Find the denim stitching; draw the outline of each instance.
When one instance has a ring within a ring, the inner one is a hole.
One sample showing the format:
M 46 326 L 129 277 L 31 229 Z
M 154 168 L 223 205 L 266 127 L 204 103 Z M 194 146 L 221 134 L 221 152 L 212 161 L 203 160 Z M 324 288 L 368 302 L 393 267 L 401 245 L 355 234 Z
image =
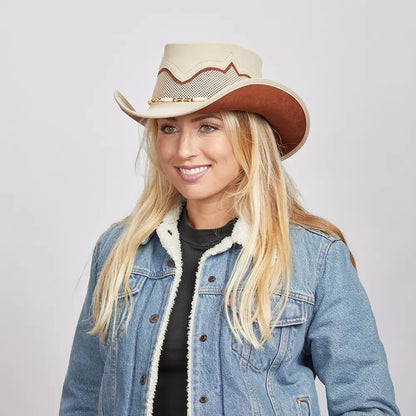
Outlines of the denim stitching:
M 301 416 L 312 416 L 310 401 L 309 397 L 306 397 L 302 398 L 298 398 L 297 401 L 298 406 L 299 410 L 299 415 Z M 301 403 L 306 403 L 308 407 L 308 414 L 306 415 L 304 415 L 304 412 L 303 412 Z
M 248 362 L 244 360 L 240 360 L 241 365 L 242 369 L 243 378 L 250 396 L 250 402 L 253 413 L 253 416 L 261 416 L 258 402 L 256 397 L 253 393 L 252 389 L 247 377 L 246 378 L 247 368 Z
M 315 291 L 316 291 L 319 281 L 322 276 L 324 267 L 329 249 L 335 241 L 340 241 L 338 240 L 333 240 L 331 241 L 325 243 L 327 244 L 322 244 L 321 247 L 318 260 L 316 271 L 315 287 Z
M 291 291 L 290 290 L 288 297 L 288 298 L 299 301 L 309 303 L 309 304 L 314 305 L 315 301 L 314 297 L 309 295 L 297 292 Z M 207 286 L 203 286 L 199 288 L 199 294 L 206 294 L 221 295 L 223 292 L 223 288 L 219 287 Z M 282 295 L 282 291 L 277 291 L 273 293 L 276 295 Z
M 116 401 L 116 392 L 117 388 L 116 383 L 116 374 L 117 352 L 117 346 L 116 348 L 117 343 L 113 342 L 111 346 L 111 354 L 110 356 L 112 360 L 111 361 L 111 386 L 112 384 L 111 393 L 111 414 L 115 415 Z
M 149 278 L 154 279 L 158 279 L 166 277 L 175 273 L 175 267 L 169 268 L 165 270 L 163 270 L 159 273 L 155 273 L 145 269 L 134 267 L 133 268 L 131 272 L 132 275 L 140 275 Z
M 133 289 L 130 288 L 131 292 L 132 295 L 136 295 L 141 289 L 145 281 L 145 278 L 141 278 L 143 279 L 136 279 L 136 283 Z M 126 295 L 123 293 L 119 293 L 118 295 L 118 299 L 121 299 L 126 298 Z M 129 281 L 130 283 L 130 278 Z
M 281 333 L 279 348 L 279 352 L 275 359 L 280 358 L 280 364 L 288 361 L 288 346 L 290 338 L 290 335 L 292 327 L 283 327 Z
M 314 296 L 308 295 L 303 293 L 297 292 L 290 290 L 289 293 L 288 298 L 308 303 L 313 305 L 315 303 L 315 299 Z M 275 294 L 282 295 L 283 293 L 283 291 L 276 291 Z
M 285 338 L 282 333 L 279 344 L 278 352 L 267 371 L 266 379 L 267 387 L 267 392 L 273 408 L 275 415 L 283 416 L 279 405 L 273 393 L 273 379 L 274 378 L 270 377 L 273 372 L 277 372 L 278 369 L 283 362 L 284 354 L 280 352 L 284 350 L 283 343 Z M 285 330 L 281 332 L 286 332 Z
M 221 399 L 222 413 L 225 414 L 224 395 L 223 384 L 222 363 L 222 351 L 220 347 L 220 342 L 218 342 L 218 354 L 219 362 L 220 382 L 220 395 Z M 222 320 L 220 314 L 219 334 L 219 338 L 221 341 L 222 337 L 222 333 L 223 325 Z

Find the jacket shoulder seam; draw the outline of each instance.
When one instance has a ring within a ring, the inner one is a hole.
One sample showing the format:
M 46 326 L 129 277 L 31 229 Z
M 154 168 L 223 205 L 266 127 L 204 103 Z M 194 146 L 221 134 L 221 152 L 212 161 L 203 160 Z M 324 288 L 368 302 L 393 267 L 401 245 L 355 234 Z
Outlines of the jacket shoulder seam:
M 328 234 L 316 229 L 309 228 L 300 224 L 291 223 L 291 227 L 295 228 L 302 229 L 310 233 L 324 238 L 329 241 L 336 241 L 341 239 L 337 236 Z
M 322 245 L 320 251 L 318 259 L 318 263 L 317 265 L 316 272 L 315 291 L 317 287 L 322 276 L 323 275 L 329 251 L 332 245 L 337 242 L 342 242 L 342 240 L 338 238 L 339 239 L 334 239 Z

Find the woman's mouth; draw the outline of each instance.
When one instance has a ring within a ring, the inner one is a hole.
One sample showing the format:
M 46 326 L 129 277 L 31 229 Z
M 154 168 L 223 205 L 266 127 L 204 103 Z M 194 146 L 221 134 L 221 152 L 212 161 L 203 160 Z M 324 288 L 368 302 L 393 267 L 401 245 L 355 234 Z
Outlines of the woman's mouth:
M 210 165 L 205 165 L 201 166 L 183 167 L 178 167 L 176 168 L 181 178 L 186 181 L 194 181 L 198 179 L 203 176 L 207 172 L 210 167 Z

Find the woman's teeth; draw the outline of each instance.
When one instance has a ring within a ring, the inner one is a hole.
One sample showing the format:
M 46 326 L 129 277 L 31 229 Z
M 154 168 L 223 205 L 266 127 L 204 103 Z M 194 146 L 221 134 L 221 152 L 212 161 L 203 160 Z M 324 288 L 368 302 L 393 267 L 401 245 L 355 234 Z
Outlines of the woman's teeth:
M 207 169 L 208 167 L 209 166 L 205 166 L 201 167 L 189 169 L 181 168 L 178 169 L 183 173 L 187 175 L 190 175 L 201 172 Z

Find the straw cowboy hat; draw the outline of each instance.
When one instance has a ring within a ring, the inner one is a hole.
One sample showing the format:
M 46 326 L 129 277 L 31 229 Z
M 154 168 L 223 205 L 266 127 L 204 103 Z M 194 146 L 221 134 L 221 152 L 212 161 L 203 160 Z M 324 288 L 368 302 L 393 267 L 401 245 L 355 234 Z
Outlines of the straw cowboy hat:
M 223 111 L 246 111 L 259 114 L 265 118 L 274 130 L 282 158 L 285 159 L 294 154 L 305 142 L 309 129 L 309 118 L 307 110 L 302 100 L 295 92 L 276 82 L 262 78 L 262 62 L 260 57 L 252 51 L 234 44 L 214 42 L 202 42 L 200 43 L 174 43 L 165 45 L 164 54 L 159 69 L 155 88 L 147 110 L 138 112 L 118 90 L 114 91 L 114 96 L 121 109 L 132 118 L 143 125 L 150 118 L 167 118 L 196 113 L 211 113 Z

